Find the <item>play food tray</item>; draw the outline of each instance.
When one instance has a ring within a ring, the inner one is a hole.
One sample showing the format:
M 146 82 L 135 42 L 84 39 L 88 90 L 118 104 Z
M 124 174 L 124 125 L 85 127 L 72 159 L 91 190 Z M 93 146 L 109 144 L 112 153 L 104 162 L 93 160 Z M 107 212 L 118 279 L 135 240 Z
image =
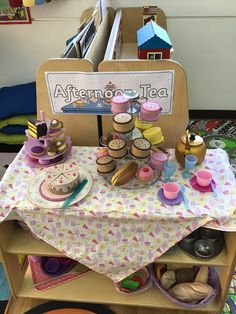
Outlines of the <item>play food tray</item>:
M 161 176 L 161 171 L 157 169 L 156 171 L 153 168 L 154 174 L 153 178 L 149 181 L 145 182 L 146 181 L 142 181 L 136 176 L 133 178 L 127 183 L 121 186 L 117 186 L 118 188 L 129 189 L 140 189 L 154 185 Z M 114 171 L 108 174 L 101 174 L 109 185 L 112 185 L 111 181 L 112 177 L 114 174 L 122 165 L 130 160 L 137 162 L 138 166 L 139 167 L 143 165 L 149 165 L 149 157 L 145 159 L 139 159 L 132 157 L 129 152 L 128 155 L 125 157 L 117 161 L 116 167 Z

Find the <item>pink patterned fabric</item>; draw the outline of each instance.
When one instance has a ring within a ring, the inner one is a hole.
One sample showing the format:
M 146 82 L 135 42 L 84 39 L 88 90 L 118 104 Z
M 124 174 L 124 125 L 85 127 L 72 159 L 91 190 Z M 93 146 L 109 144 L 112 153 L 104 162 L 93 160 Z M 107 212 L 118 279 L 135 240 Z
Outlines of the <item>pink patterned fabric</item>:
M 217 185 L 218 198 L 214 198 L 213 193 L 201 193 L 191 188 L 189 181 L 182 179 L 182 171 L 179 167 L 173 177 L 174 180 L 185 185 L 186 195 L 190 204 L 190 210 L 186 210 L 184 204 L 170 206 L 162 204 L 157 197 L 157 193 L 163 183 L 159 180 L 153 186 L 135 190 L 127 190 L 117 187 L 110 186 L 96 171 L 96 154 L 97 148 L 89 147 L 73 147 L 70 161 L 74 162 L 87 170 L 93 177 L 93 186 L 87 197 L 78 203 L 69 207 L 64 213 L 59 209 L 46 209 L 35 206 L 28 198 L 27 191 L 33 177 L 43 170 L 29 166 L 23 150 L 19 154 L 7 170 L 0 185 L 0 220 L 11 219 L 16 212 L 26 224 L 27 224 L 34 234 L 69 257 L 76 260 L 90 268 L 107 276 L 115 281 L 119 281 L 139 269 L 152 262 L 159 257 L 173 245 L 194 230 L 203 225 L 222 230 L 236 231 L 236 221 L 235 217 L 236 203 L 236 188 L 235 177 L 231 170 L 226 153 L 222 149 L 208 150 L 204 162 L 195 170 L 206 168 L 211 169 Z M 174 151 L 170 150 L 170 160 L 174 160 Z

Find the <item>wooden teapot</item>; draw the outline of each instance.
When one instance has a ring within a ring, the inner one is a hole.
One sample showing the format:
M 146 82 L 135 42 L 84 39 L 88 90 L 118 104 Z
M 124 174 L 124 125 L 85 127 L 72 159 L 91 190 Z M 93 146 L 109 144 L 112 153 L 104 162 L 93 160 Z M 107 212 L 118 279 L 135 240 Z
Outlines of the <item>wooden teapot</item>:
M 178 162 L 184 167 L 184 163 L 185 155 L 190 154 L 195 155 L 198 159 L 197 164 L 199 164 L 204 160 L 206 153 L 206 146 L 202 137 L 194 133 L 191 133 L 190 130 L 192 127 L 196 122 L 194 121 L 195 122 L 190 122 L 187 127 L 185 133 L 178 141 L 175 148 L 175 155 Z

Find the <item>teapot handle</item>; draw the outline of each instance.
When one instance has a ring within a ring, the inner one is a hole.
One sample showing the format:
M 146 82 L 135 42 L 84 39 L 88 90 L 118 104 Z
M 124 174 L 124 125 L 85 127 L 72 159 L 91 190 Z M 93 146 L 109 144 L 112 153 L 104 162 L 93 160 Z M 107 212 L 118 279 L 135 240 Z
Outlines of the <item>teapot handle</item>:
M 189 129 L 186 129 L 185 137 L 186 139 L 185 147 L 185 151 L 190 151 L 189 138 Z
M 194 130 L 197 135 L 198 133 L 198 121 L 194 120 L 196 121 L 190 121 L 187 126 L 186 129 L 187 131 L 188 129 L 191 133 L 191 129 L 196 125 L 196 126 L 195 130 Z

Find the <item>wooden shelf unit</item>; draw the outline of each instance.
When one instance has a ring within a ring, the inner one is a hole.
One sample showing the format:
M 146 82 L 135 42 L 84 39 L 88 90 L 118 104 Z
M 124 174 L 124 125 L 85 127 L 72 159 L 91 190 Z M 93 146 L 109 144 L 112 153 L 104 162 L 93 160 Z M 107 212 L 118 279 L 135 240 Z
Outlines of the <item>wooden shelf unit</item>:
M 30 232 L 23 229 L 17 228 L 14 233 L 6 249 L 6 253 L 17 254 L 33 255 L 48 256 L 57 256 L 59 257 L 64 255 L 53 247 L 43 241 L 36 238 L 32 236 Z M 226 253 L 225 247 L 220 254 L 216 257 L 205 261 L 200 261 L 196 259 L 190 258 L 192 257 L 186 255 L 179 247 L 174 254 L 163 254 L 155 263 L 175 263 L 189 265 L 195 264 L 196 265 L 221 266 L 227 266 L 229 265 Z
M 24 278 L 18 294 L 19 297 L 32 298 L 39 298 L 47 300 L 62 300 L 84 302 L 91 303 L 123 305 L 129 306 L 142 307 L 164 308 L 169 309 L 184 309 L 181 307 L 177 306 L 163 295 L 154 284 L 150 289 L 140 294 L 129 297 L 122 295 L 115 290 L 113 283 L 110 279 L 100 274 L 94 272 L 81 277 L 81 278 L 70 281 L 64 284 L 48 290 L 38 292 L 33 288 L 30 270 L 28 269 Z M 220 295 L 214 301 L 204 307 L 204 311 L 211 312 L 215 312 L 220 305 Z
M 180 307 L 173 303 L 162 294 L 154 284 L 150 289 L 140 294 L 128 297 L 118 293 L 115 289 L 112 281 L 103 275 L 93 272 L 59 286 L 40 292 L 34 289 L 29 266 L 25 272 L 21 268 L 18 261 L 17 254 L 35 255 L 64 256 L 59 251 L 43 241 L 33 237 L 31 233 L 16 226 L 15 221 L 7 221 L 0 224 L 0 239 L 1 253 L 3 257 L 3 263 L 10 285 L 12 292 L 15 297 L 48 300 L 78 301 L 82 302 L 107 304 L 111 307 L 115 305 L 116 311 L 119 314 L 119 306 L 123 308 L 132 306 L 138 308 L 156 308 L 190 312 L 190 310 Z M 236 242 L 236 233 L 232 233 L 226 232 L 225 237 L 226 247 L 218 257 L 208 261 L 198 261 L 187 256 L 179 249 L 175 254 L 164 254 L 155 262 L 160 263 L 202 264 L 212 266 L 217 266 L 219 270 L 221 289 L 216 299 L 208 305 L 194 310 L 194 312 L 211 313 L 221 313 L 229 286 L 234 268 L 236 257 L 232 244 Z
M 118 293 L 115 289 L 113 283 L 109 278 L 94 272 L 56 287 L 40 292 L 36 291 L 33 286 L 30 271 L 22 270 L 18 260 L 17 254 L 52 256 L 62 256 L 64 255 L 47 243 L 33 237 L 29 232 L 17 228 L 14 221 L 6 221 L 0 224 L 0 253 L 11 290 L 14 297 L 21 299 L 26 298 L 48 300 L 81 301 L 91 303 L 101 303 L 106 304 L 118 314 L 139 313 L 159 313 L 160 309 L 167 309 L 167 313 L 193 312 L 188 308 L 179 307 L 164 296 L 155 286 L 140 294 L 132 296 L 125 296 Z M 172 115 L 162 115 L 158 123 L 162 130 L 165 141 L 166 147 L 174 147 L 178 139 L 184 132 L 189 121 L 188 114 L 187 79 L 184 69 L 176 62 L 169 60 L 148 61 L 142 60 L 134 60 L 132 56 L 136 55 L 136 31 L 141 25 L 142 8 L 127 8 L 122 10 L 123 45 L 121 52 L 122 60 L 116 60 L 108 58 L 101 61 L 101 54 L 97 55 L 97 49 L 101 53 L 100 44 L 108 43 L 102 39 L 107 39 L 113 18 L 113 12 L 109 11 L 110 17 L 106 19 L 96 38 L 97 38 L 87 55 L 87 59 L 54 59 L 44 62 L 38 69 L 36 78 L 37 84 L 37 112 L 46 111 L 48 119 L 56 118 L 52 111 L 45 79 L 45 72 L 56 71 L 64 71 L 93 72 L 98 68 L 99 72 L 154 71 L 173 70 L 175 74 Z M 236 233 L 229 232 L 225 234 L 225 248 L 219 256 L 208 261 L 198 261 L 186 255 L 179 249 L 172 255 L 164 254 L 155 263 L 174 263 L 216 266 L 219 270 L 221 289 L 216 299 L 208 305 L 193 310 L 194 313 L 221 313 L 223 308 L 235 266 L 236 258 L 235 244 L 236 238 Z M 81 116 L 69 114 L 65 115 L 61 114 L 56 117 L 63 121 L 65 127 L 72 140 L 73 145 L 97 146 L 99 141 L 97 120 L 97 116 Z M 107 134 L 112 128 L 112 117 L 102 117 L 103 134 Z M 165 15 L 159 9 L 161 26 L 166 27 Z M 137 312 L 130 310 L 130 308 L 137 308 Z M 109 56 L 114 53 L 110 48 Z M 105 50 L 103 45 L 101 50 Z M 114 47 L 114 40 L 112 45 Z

